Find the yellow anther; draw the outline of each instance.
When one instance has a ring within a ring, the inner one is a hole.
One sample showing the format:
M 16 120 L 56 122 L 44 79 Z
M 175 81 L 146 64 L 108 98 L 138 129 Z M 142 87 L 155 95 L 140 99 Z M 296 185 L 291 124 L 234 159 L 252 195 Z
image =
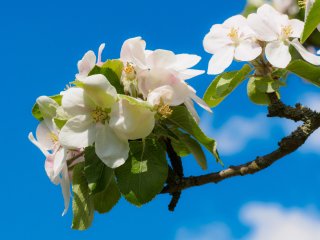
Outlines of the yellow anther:
M 101 108 L 97 107 L 96 109 L 91 112 L 91 115 L 93 119 L 96 123 L 100 122 L 101 123 L 106 123 L 104 122 L 108 119 L 108 115 L 110 111 L 106 110 L 104 110 Z
M 59 141 L 58 137 L 55 133 L 51 132 L 50 131 L 49 136 L 51 140 L 54 144 L 58 142 Z
M 238 37 L 239 34 L 238 29 L 237 29 L 233 27 L 232 29 L 231 27 L 230 33 L 229 31 L 228 37 L 232 39 L 233 41 L 237 41 L 239 36 Z
M 302 9 L 306 8 L 307 0 L 299 0 L 298 2 L 298 6 Z
M 167 104 L 160 106 L 158 109 L 158 113 L 164 118 L 165 118 L 169 117 L 172 113 L 173 111 L 168 104 Z
M 129 63 L 128 62 L 125 68 L 124 66 L 124 72 L 127 74 L 131 74 L 135 72 L 135 70 L 133 66 Z
M 291 36 L 293 32 L 292 26 L 291 25 L 287 25 L 287 26 L 282 27 L 282 34 L 284 38 L 287 38 Z

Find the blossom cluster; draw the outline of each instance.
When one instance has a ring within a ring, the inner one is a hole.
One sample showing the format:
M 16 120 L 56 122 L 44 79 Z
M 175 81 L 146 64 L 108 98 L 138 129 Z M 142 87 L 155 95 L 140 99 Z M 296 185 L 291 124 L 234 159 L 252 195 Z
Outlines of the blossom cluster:
M 320 65 L 320 56 L 314 54 L 305 49 L 299 40 L 302 34 L 304 27 L 304 22 L 297 19 L 289 19 L 288 15 L 279 12 L 267 4 L 262 5 L 264 6 L 259 7 L 256 13 L 252 13 L 246 18 L 239 14 L 228 19 L 222 24 L 217 24 L 213 25 L 209 32 L 205 37 L 203 43 L 205 50 L 209 53 L 214 54 L 209 63 L 208 74 L 219 74 L 229 67 L 234 59 L 238 61 L 244 61 L 251 62 L 260 57 L 265 57 L 271 65 L 277 68 L 286 68 L 292 59 L 289 46 L 293 46 L 299 53 L 303 59 L 312 64 L 316 65 Z
M 104 164 L 111 168 L 116 168 L 124 164 L 127 159 L 130 150 L 129 141 L 146 138 L 152 133 L 158 118 L 166 118 L 172 113 L 171 106 L 185 105 L 197 122 L 199 118 L 193 104 L 193 100 L 206 110 L 211 111 L 203 100 L 196 95 L 196 91 L 186 83 L 186 80 L 205 73 L 205 71 L 190 69 L 202 59 L 198 55 L 184 54 L 175 54 L 171 51 L 159 49 L 154 51 L 146 50 L 146 42 L 139 37 L 125 40 L 121 50 L 120 59 L 115 60 L 123 66 L 119 78 L 122 89 L 121 94 L 104 74 L 94 74 L 95 67 L 104 67 L 101 56 L 105 44 L 100 45 L 98 58 L 93 51 L 88 51 L 78 63 L 78 72 L 75 80 L 70 87 L 60 93 L 61 105 L 54 99 L 43 95 L 37 99 L 37 105 L 41 113 L 42 120 L 36 131 L 36 140 L 31 132 L 29 138 L 43 153 L 46 157 L 45 168 L 48 176 L 53 183 L 61 185 L 65 201 L 65 213 L 68 209 L 70 197 L 70 168 L 79 161 L 83 161 L 82 155 L 84 148 L 94 145 L 96 154 Z M 74 158 L 78 159 L 69 166 L 68 161 Z

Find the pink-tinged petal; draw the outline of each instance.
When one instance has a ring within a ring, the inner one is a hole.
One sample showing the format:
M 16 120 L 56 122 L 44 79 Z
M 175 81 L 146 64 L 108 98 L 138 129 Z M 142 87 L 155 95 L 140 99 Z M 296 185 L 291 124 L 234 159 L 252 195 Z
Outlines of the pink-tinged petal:
M 69 208 L 71 195 L 70 188 L 70 182 L 68 170 L 68 168 L 66 162 L 63 166 L 62 171 L 60 183 L 64 200 L 64 210 L 62 214 L 63 217 L 67 212 Z
M 165 69 L 172 68 L 176 62 L 176 55 L 171 51 L 161 49 L 157 49 L 150 54 L 147 59 L 147 64 L 150 69 Z
M 296 38 L 300 38 L 302 34 L 304 27 L 304 22 L 301 21 L 296 19 L 291 19 L 293 20 L 289 20 L 289 25 L 291 26 L 292 30 L 292 34 L 290 34 L 290 37 Z
M 189 69 L 185 69 L 187 70 L 180 71 L 179 70 L 178 75 L 181 80 L 187 80 L 203 74 L 206 72 L 203 70 Z
M 53 184 L 58 185 L 60 181 L 60 177 L 59 176 L 55 177 L 54 176 L 54 172 L 53 168 L 54 162 L 54 154 L 49 154 L 46 158 L 44 166 L 45 168 L 46 173 L 48 177 Z
M 298 39 L 294 39 L 291 43 L 295 49 L 299 52 L 303 59 L 310 63 L 314 65 L 320 65 L 320 56 L 318 56 L 313 54 L 303 47 L 303 46 L 299 41 Z
M 145 54 L 146 42 L 139 37 L 135 37 L 127 40 L 123 43 L 120 55 L 120 59 L 124 62 L 126 63 L 128 62 L 138 66 L 138 67 L 142 69 L 146 69 L 146 58 Z
M 59 149 L 55 152 L 54 156 L 53 169 L 54 173 L 54 177 L 56 177 L 60 175 L 63 167 L 66 163 L 66 159 L 67 153 L 66 155 L 67 150 L 66 149 L 59 146 Z
M 107 124 L 103 125 L 97 123 L 95 148 L 97 156 L 110 168 L 116 168 L 124 164 L 128 157 L 129 151 L 129 144 L 127 139 L 118 136 Z
M 28 136 L 28 138 L 35 146 L 39 148 L 42 153 L 47 157 L 49 154 L 49 153 L 46 148 L 47 147 L 45 147 L 35 139 L 32 133 L 30 132 Z
M 52 150 L 54 149 L 55 141 L 57 138 L 57 137 L 56 133 L 51 131 L 48 127 L 45 121 L 42 121 L 38 126 L 36 130 L 36 135 L 37 139 L 43 148 L 47 150 Z
M 102 53 L 105 47 L 105 43 L 103 43 L 99 46 L 98 55 L 97 64 L 98 66 L 102 66 L 103 62 L 102 61 Z
M 210 59 L 208 69 L 208 74 L 219 74 L 221 73 L 230 66 L 233 60 L 234 56 L 235 47 L 231 46 L 229 46 L 222 49 L 218 52 Z
M 280 68 L 286 68 L 288 64 L 289 64 L 291 60 L 291 56 L 289 50 L 289 46 L 285 44 L 281 41 L 276 41 L 274 42 L 268 43 L 265 50 L 267 60 L 274 66 Z
M 61 145 L 69 149 L 80 149 L 92 145 L 95 140 L 96 130 L 95 126 L 96 124 L 90 115 L 79 115 L 74 117 L 67 121 L 67 122 L 61 130 L 60 134 L 59 135 L 59 140 Z
M 236 47 L 235 52 L 235 59 L 239 60 L 240 61 L 251 61 L 255 59 L 262 53 L 262 49 L 260 45 L 254 41 L 250 40 L 243 40 L 245 41 L 241 41 L 239 45 Z
M 79 62 L 78 60 L 78 68 L 79 72 L 76 76 L 77 79 L 81 79 L 84 77 L 88 76 L 89 72 L 93 69 L 96 63 L 96 57 L 93 51 L 88 51 L 83 57 Z

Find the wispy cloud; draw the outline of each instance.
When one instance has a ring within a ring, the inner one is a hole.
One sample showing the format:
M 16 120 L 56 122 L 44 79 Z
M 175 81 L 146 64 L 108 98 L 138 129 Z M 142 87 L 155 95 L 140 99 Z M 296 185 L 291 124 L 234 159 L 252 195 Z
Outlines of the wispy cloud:
M 307 209 L 295 208 L 287 209 L 277 204 L 255 203 L 249 203 L 240 210 L 240 219 L 241 223 L 250 227 L 250 231 L 240 240 L 313 240 L 320 239 L 320 215 L 313 210 L 315 209 Z M 232 236 L 231 229 L 222 223 L 215 223 L 206 225 L 197 229 L 189 229 L 183 228 L 179 229 L 176 236 L 176 240 L 236 240 Z

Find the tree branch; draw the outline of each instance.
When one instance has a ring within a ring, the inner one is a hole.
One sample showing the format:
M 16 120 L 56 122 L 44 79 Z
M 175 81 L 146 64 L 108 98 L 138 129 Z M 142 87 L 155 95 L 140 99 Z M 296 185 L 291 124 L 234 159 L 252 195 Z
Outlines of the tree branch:
M 219 172 L 198 176 L 183 177 L 180 182 L 174 185 L 166 186 L 161 193 L 171 193 L 184 190 L 191 187 L 198 186 L 210 183 L 217 183 L 226 179 L 237 176 L 242 176 L 258 172 L 270 166 L 278 160 L 292 153 L 302 146 L 311 134 L 320 127 L 320 113 L 313 111 L 310 109 L 299 104 L 294 107 L 288 106 L 281 102 L 274 94 L 270 96 L 271 103 L 268 109 L 268 117 L 277 117 L 289 119 L 296 121 L 301 121 L 304 123 L 300 126 L 288 136 L 283 138 L 278 144 L 279 146 L 276 150 L 264 156 L 258 157 L 254 160 L 238 166 L 231 166 L 228 168 Z

